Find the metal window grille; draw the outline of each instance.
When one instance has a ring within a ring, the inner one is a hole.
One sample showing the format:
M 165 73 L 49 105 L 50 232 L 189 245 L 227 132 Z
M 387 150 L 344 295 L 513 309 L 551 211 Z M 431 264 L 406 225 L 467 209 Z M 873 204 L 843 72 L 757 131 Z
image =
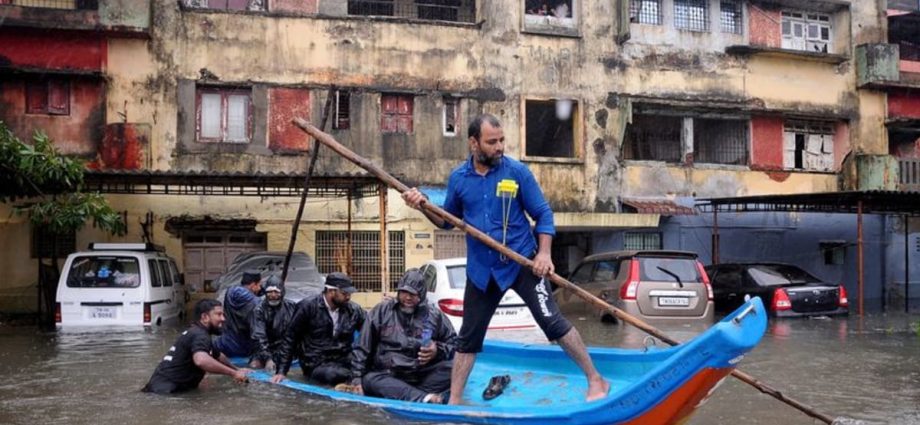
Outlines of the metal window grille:
M 901 188 L 903 190 L 909 190 L 913 191 L 920 190 L 920 159 L 899 159 L 899 173 Z
M 694 119 L 694 162 L 704 163 L 746 165 L 748 161 L 748 128 L 747 121 L 743 120 L 709 119 Z
M 662 248 L 661 234 L 656 232 L 626 232 L 624 235 L 624 250 L 658 250 Z
M 627 142 L 624 146 L 624 158 L 635 160 L 653 160 L 669 162 L 681 162 L 681 135 L 683 118 L 675 116 L 653 115 L 635 114 L 627 135 Z
M 721 31 L 727 33 L 742 34 L 742 11 L 740 2 L 736 1 L 720 1 Z
M 834 123 L 827 121 L 811 121 L 791 120 L 787 120 L 784 124 L 785 131 L 806 134 L 811 134 L 834 135 Z
M 76 10 L 74 9 L 85 10 L 94 10 L 98 8 L 98 4 L 97 0 L 13 0 L 9 1 L 0 1 L 0 4 L 10 4 L 16 6 L 38 8 L 61 9 Z
M 380 253 L 380 231 L 351 231 L 351 256 L 348 255 L 348 231 L 316 231 L 316 260 L 319 271 L 323 273 L 329 273 L 337 271 L 348 272 L 355 285 L 360 291 L 371 292 L 378 292 L 382 291 L 381 282 Z M 391 230 L 388 234 L 389 274 L 389 283 L 393 288 L 405 271 L 405 241 L 404 232 Z M 351 271 L 348 266 L 349 258 L 351 262 Z
M 642 24 L 661 25 L 662 21 L 661 4 L 661 0 L 635 0 L 630 3 L 630 22 Z
M 434 238 L 434 259 L 441 259 L 461 257 L 467 257 L 466 234 L 461 231 L 456 231 L 436 230 Z
M 675 0 L 674 7 L 675 28 L 695 31 L 709 31 L 709 21 L 708 0 Z
M 475 0 L 425 0 L 405 1 L 383 0 L 348 0 L 348 14 L 366 16 L 387 16 L 400 17 L 424 20 L 432 20 L 456 22 L 474 22 L 475 16 Z
M 459 111 L 459 99 L 452 97 L 446 97 L 442 100 L 444 101 L 442 121 L 443 125 L 442 132 L 444 136 L 457 136 L 457 127 Z
M 49 258 L 55 256 L 62 259 L 71 253 L 76 252 L 76 232 L 69 232 L 65 234 L 58 234 L 47 231 L 39 227 L 32 227 L 32 239 L 31 254 L 32 258 Z

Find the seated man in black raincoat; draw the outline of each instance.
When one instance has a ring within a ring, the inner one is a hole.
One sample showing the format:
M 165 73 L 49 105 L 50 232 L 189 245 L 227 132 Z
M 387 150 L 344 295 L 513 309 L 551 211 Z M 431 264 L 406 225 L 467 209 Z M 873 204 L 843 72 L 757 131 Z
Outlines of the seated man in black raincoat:
M 410 270 L 401 278 L 397 288 L 397 298 L 382 301 L 370 312 L 352 356 L 353 385 L 357 386 L 356 391 L 372 396 L 409 401 L 439 403 L 447 401 L 446 392 L 450 386 L 450 378 L 457 335 L 445 314 L 426 302 L 426 289 L 423 275 L 416 270 Z
M 358 304 L 350 301 L 350 295 L 356 291 L 349 276 L 335 271 L 326 277 L 325 288 L 322 293 L 302 300 L 297 304 L 290 326 L 284 337 L 279 350 L 279 361 L 276 366 L 272 382 L 277 383 L 281 382 L 291 367 L 292 359 L 296 351 L 305 377 L 324 384 L 333 385 L 347 381 L 350 377 L 349 356 L 352 350 L 355 332 L 359 330 L 365 322 L 366 314 Z
M 285 294 L 284 284 L 279 276 L 273 275 L 267 279 L 265 286 L 265 298 L 256 308 L 251 316 L 253 320 L 251 325 L 254 348 L 254 352 L 250 360 L 250 367 L 257 369 L 266 368 L 273 371 L 280 362 L 280 347 L 285 334 L 290 326 L 297 304 L 293 301 L 284 298 Z

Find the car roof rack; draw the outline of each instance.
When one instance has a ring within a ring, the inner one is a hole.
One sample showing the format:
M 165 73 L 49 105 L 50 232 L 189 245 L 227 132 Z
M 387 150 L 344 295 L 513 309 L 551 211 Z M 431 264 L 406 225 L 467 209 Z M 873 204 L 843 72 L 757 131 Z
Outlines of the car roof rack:
M 148 251 L 165 252 L 165 248 L 163 246 L 150 243 L 101 243 L 95 242 L 89 244 L 88 249 L 94 251 Z

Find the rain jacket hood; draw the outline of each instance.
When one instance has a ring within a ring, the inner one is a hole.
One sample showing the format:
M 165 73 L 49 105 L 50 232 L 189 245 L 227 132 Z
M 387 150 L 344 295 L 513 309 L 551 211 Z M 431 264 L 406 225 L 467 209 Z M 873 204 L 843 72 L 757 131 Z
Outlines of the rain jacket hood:
M 416 269 L 406 272 L 400 279 L 397 286 L 397 291 L 406 291 L 418 295 L 420 299 L 419 306 L 426 305 L 427 291 L 424 276 Z

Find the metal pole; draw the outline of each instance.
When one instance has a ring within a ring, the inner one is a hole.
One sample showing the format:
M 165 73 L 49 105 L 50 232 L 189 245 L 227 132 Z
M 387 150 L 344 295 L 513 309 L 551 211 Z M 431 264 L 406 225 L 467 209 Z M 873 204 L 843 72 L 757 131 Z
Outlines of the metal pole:
M 388 293 L 390 289 L 389 287 L 388 246 L 387 221 L 386 222 L 387 208 L 387 194 L 388 186 L 382 182 L 379 186 L 380 218 L 381 231 L 380 238 L 380 249 L 381 271 L 381 289 L 383 293 Z
M 858 260 L 857 267 L 858 291 L 859 295 L 858 302 L 858 315 L 862 318 L 864 311 L 864 264 L 863 241 L 863 201 L 859 199 L 858 204 L 857 231 L 857 254 Z
M 346 250 L 346 271 L 349 276 L 352 276 L 353 271 L 352 256 L 352 191 L 349 189 L 347 197 L 348 202 L 347 211 L 347 217 Z
M 910 295 L 909 288 L 910 279 L 909 256 L 909 216 L 905 214 L 904 217 L 904 238 L 905 244 L 904 253 L 905 281 L 905 286 L 904 290 L 905 296 L 905 305 L 904 303 L 905 313 L 909 313 L 909 299 Z
M 718 213 L 717 206 L 713 206 L 713 230 L 711 243 L 712 245 L 712 264 L 719 264 L 720 260 L 719 251 L 720 250 L 719 243 Z

